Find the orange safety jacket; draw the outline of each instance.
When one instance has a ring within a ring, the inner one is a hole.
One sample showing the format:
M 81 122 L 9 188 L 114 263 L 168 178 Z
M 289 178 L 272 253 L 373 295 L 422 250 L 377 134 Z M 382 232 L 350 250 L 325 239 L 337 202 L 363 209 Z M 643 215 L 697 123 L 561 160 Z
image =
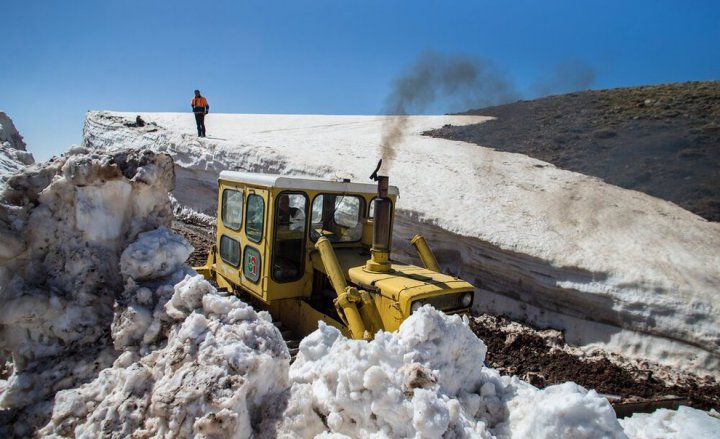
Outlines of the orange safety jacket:
M 193 109 L 193 112 L 198 113 L 207 113 L 209 110 L 209 105 L 206 98 L 202 96 L 198 97 L 194 97 L 191 102 L 191 105 Z

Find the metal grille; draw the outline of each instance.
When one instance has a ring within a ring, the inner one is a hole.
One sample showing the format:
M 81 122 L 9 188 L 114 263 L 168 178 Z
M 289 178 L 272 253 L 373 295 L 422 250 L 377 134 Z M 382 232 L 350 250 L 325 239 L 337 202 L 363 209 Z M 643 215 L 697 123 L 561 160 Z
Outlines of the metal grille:
M 450 295 L 444 295 L 433 297 L 426 299 L 422 300 L 422 304 L 428 304 L 432 305 L 436 309 L 445 311 L 461 307 L 460 302 L 460 298 L 461 294 L 454 294 Z

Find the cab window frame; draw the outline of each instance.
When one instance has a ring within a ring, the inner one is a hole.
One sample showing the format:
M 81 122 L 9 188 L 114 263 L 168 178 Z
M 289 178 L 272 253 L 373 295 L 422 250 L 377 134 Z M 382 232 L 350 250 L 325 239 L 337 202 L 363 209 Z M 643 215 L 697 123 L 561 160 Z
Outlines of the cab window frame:
M 285 190 L 278 193 L 275 197 L 273 204 L 273 219 L 272 256 L 270 262 L 272 280 L 277 283 L 286 283 L 295 282 L 303 278 L 306 264 L 307 254 L 306 250 L 311 213 L 310 206 L 310 199 L 306 192 L 294 190 Z M 282 196 L 290 196 L 293 195 L 298 195 L 303 197 L 305 206 L 303 213 L 305 217 L 302 231 L 302 235 L 300 247 L 301 251 L 300 260 L 296 276 L 285 278 L 280 278 L 276 276 L 275 267 L 278 261 L 280 247 L 278 242 L 279 236 L 280 219 L 279 214 L 279 201 Z
M 218 252 L 222 260 L 222 261 L 234 267 L 239 267 L 241 261 L 243 256 L 242 246 L 240 241 L 229 236 L 225 234 L 221 234 Z M 228 248 L 227 245 L 223 245 L 224 243 L 229 241 L 229 244 L 233 244 L 237 246 L 237 254 L 238 258 L 237 262 L 233 262 L 233 261 L 226 258 L 227 254 L 223 250 Z
M 222 195 L 221 218 L 223 225 L 227 228 L 236 232 L 241 230 L 243 224 L 244 218 L 244 211 L 245 195 L 243 191 L 235 188 L 225 188 Z M 238 222 L 228 222 L 226 216 L 227 201 L 228 199 L 227 194 L 235 192 L 240 195 L 240 217 Z M 232 226 L 237 223 L 237 228 Z
M 356 225 L 354 227 L 362 226 L 364 220 L 369 219 L 369 212 L 370 204 L 368 204 L 364 196 L 360 194 L 346 193 L 321 192 L 314 196 L 310 207 L 310 211 L 309 226 L 312 226 L 313 222 L 313 207 L 319 196 L 329 195 L 337 197 L 352 197 L 358 199 L 360 203 L 358 210 L 358 216 Z M 350 241 L 331 241 L 335 244 L 355 244 L 362 241 L 362 231 L 359 235 L 358 239 Z M 310 238 L 311 242 L 316 243 L 320 236 L 315 237 L 311 229 Z M 339 224 L 335 221 L 335 216 L 337 212 L 334 209 L 333 213 L 332 222 L 337 226 L 342 227 L 346 227 Z
M 266 220 L 265 216 L 267 211 L 266 206 L 265 199 L 261 195 L 254 193 L 249 193 L 246 198 L 245 205 L 245 227 L 244 229 L 245 235 L 249 241 L 258 244 L 263 240 L 264 236 L 264 229 L 266 224 Z M 250 224 L 250 218 L 251 218 L 249 206 L 250 206 L 250 200 L 256 197 L 261 201 L 262 211 L 260 217 L 262 220 L 261 226 L 259 229 L 259 236 L 256 241 L 256 239 L 254 239 L 255 235 L 250 233 L 249 232 L 248 228 Z

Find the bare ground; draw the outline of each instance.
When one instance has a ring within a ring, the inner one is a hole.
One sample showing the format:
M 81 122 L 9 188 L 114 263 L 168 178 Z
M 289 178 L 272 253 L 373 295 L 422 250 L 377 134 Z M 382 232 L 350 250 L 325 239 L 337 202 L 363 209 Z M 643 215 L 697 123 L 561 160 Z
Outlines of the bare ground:
M 693 374 L 681 373 L 670 368 L 647 361 L 635 361 L 626 359 L 619 355 L 597 350 L 590 355 L 582 353 L 566 344 L 562 332 L 550 329 L 539 330 L 503 317 L 484 314 L 471 319 L 471 329 L 489 347 L 485 363 L 507 375 L 516 375 L 540 388 L 570 380 L 586 388 L 617 398 L 616 410 L 622 409 L 622 405 L 650 400 L 672 399 L 679 403 L 706 410 L 720 408 L 720 385 L 712 376 L 700 377 Z

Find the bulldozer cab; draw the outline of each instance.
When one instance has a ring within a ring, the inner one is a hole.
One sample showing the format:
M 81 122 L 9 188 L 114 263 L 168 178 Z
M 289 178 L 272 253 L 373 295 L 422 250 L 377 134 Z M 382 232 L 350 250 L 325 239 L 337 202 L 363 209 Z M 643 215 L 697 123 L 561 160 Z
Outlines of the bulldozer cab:
M 396 263 L 390 260 L 390 246 L 395 203 L 399 194 L 397 187 L 387 185 L 387 177 L 382 177 L 385 186 L 344 181 L 330 181 L 266 174 L 224 171 L 219 176 L 217 228 L 216 244 L 209 254 L 206 266 L 194 268 L 220 287 L 248 297 L 253 304 L 268 309 L 272 315 L 299 335 L 305 335 L 316 329 L 318 321 L 323 321 L 353 338 L 370 338 L 379 329 L 394 331 L 413 310 L 426 303 L 448 312 L 467 312 L 471 306 L 473 286 L 461 280 L 444 274 L 420 236 L 413 239 L 426 268 Z
M 312 290 L 314 245 L 320 237 L 325 237 L 339 249 L 355 249 L 358 255 L 371 244 L 372 200 L 377 196 L 374 184 L 325 181 L 265 174 L 224 171 L 220 174 L 218 198 L 217 249 L 218 258 L 215 262 L 218 284 L 224 287 L 242 287 L 263 302 L 295 297 L 310 297 Z M 398 193 L 397 188 L 392 188 L 390 195 L 393 205 Z

